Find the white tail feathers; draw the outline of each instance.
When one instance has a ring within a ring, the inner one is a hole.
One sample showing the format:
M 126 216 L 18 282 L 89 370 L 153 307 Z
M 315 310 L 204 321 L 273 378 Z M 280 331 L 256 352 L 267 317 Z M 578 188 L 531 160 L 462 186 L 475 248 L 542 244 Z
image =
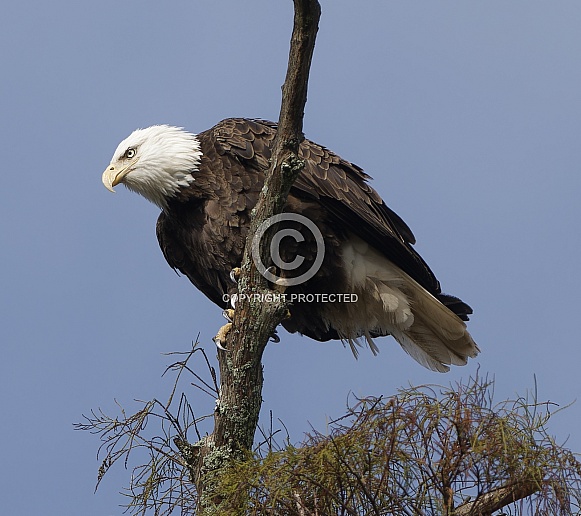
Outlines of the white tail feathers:
M 455 314 L 411 278 L 407 277 L 404 289 L 409 296 L 415 322 L 407 330 L 391 332 L 394 337 L 406 351 L 421 364 L 436 371 L 445 372 L 449 370 L 448 365 L 466 365 L 468 358 L 474 358 L 480 350 L 467 330 L 464 322 Z
M 391 334 L 408 354 L 425 367 L 440 372 L 449 371 L 449 365 L 465 365 L 468 358 L 475 357 L 480 350 L 468 332 L 465 323 L 455 314 L 408 275 L 375 250 L 356 237 L 352 237 L 345 246 L 343 256 L 352 289 L 358 294 L 359 301 L 348 309 L 341 321 L 333 320 L 331 324 L 357 356 L 357 347 L 364 339 L 376 355 L 378 350 L 372 337 Z

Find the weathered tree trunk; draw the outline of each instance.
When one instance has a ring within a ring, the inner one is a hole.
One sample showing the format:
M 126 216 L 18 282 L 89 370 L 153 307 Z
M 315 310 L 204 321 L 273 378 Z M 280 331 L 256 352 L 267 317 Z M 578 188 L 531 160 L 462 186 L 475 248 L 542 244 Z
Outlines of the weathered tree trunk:
M 261 359 L 268 340 L 287 313 L 287 306 L 281 300 L 268 303 L 251 300 L 251 295 L 269 292 L 267 283 L 252 261 L 252 238 L 261 223 L 282 211 L 290 188 L 304 165 L 298 157 L 298 147 L 303 138 L 302 128 L 309 73 L 320 15 L 320 6 L 317 0 L 294 0 L 294 26 L 291 41 L 287 74 L 283 88 L 282 102 L 277 134 L 273 146 L 271 166 L 254 213 L 246 245 L 238 287 L 242 298 L 237 305 L 232 328 L 227 339 L 227 351 L 219 351 L 220 391 L 215 414 L 215 428 L 212 434 L 195 445 L 180 444 L 181 453 L 189 456 L 200 497 L 200 508 L 207 513 L 217 512 L 220 501 L 213 493 L 212 487 L 218 474 L 234 460 L 242 458 L 252 447 L 262 401 L 263 373 Z M 269 248 L 268 238 L 263 238 L 261 243 L 262 251 Z

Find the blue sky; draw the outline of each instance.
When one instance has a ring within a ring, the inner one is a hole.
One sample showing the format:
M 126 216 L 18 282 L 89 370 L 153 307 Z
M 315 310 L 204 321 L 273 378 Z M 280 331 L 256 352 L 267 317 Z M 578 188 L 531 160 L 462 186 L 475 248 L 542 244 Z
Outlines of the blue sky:
M 98 463 L 95 457 L 98 441 L 88 434 L 73 431 L 72 424 L 95 407 L 115 414 L 115 398 L 129 410 L 136 408 L 133 400 L 167 396 L 171 380 L 160 377 L 169 360 L 161 353 L 187 349 L 198 333 L 213 357 L 211 338 L 223 322 L 219 310 L 165 264 L 154 235 L 158 209 L 122 188 L 114 196 L 103 188 L 100 177 L 119 141 L 136 128 L 164 122 L 199 132 L 230 115 L 277 119 L 292 19 L 292 1 L 155 2 L 147 0 L 80 2 L 7 2 L 0 20 L 1 75 L 0 88 L 2 183 L 0 190 L 0 331 L 3 353 L 0 369 L 2 511 L 7 514 L 121 515 L 119 489 L 128 482 L 129 473 L 117 467 L 93 495 Z M 342 415 L 348 395 L 388 395 L 409 384 L 451 383 L 479 372 L 495 376 L 497 400 L 525 393 L 537 380 L 540 398 L 565 405 L 580 397 L 578 336 L 581 246 L 580 232 L 581 4 L 575 1 L 401 2 L 322 0 L 323 14 L 314 58 L 305 121 L 306 135 L 363 167 L 374 179 L 373 185 L 414 230 L 418 249 L 439 277 L 445 291 L 460 296 L 475 308 L 470 330 L 483 351 L 478 359 L 445 375 L 429 372 L 410 359 L 391 338 L 381 340 L 378 358 L 364 351 L 357 362 L 339 343 L 322 344 L 282 333 L 282 342 L 266 349 L 264 407 L 285 422 L 295 443 L 311 425 L 324 432 L 327 419 Z M 575 451 L 581 451 L 580 407 L 578 402 L 552 419 L 549 431 Z M 202 413 L 214 403 L 193 390 L 189 397 Z

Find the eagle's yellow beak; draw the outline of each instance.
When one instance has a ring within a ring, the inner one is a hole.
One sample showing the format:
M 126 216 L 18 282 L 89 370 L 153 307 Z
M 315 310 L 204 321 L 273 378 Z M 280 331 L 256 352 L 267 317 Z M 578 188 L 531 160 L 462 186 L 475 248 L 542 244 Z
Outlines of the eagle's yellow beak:
M 124 177 L 131 171 L 132 167 L 137 160 L 135 160 L 124 167 L 120 169 L 114 165 L 109 165 L 102 175 L 102 181 L 105 187 L 111 192 L 115 193 L 114 187 L 123 181 Z

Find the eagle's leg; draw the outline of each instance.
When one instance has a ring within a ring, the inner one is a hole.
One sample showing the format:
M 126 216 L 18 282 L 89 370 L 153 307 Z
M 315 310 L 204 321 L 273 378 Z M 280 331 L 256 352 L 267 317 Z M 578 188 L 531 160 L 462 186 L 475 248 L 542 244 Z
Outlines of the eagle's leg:
M 232 323 L 234 315 L 234 309 L 227 309 L 222 312 L 223 317 L 228 321 L 225 325 L 221 327 L 216 335 L 213 340 L 217 348 L 223 351 L 228 351 L 224 346 L 223 348 L 222 342 L 225 342 L 227 335 L 230 331 L 232 327 Z
M 227 309 L 222 312 L 223 317 L 229 322 L 222 326 L 219 330 L 217 334 L 213 339 L 214 342 L 217 348 L 223 351 L 227 351 L 227 348 L 222 346 L 222 342 L 225 342 L 226 337 L 232 327 L 232 323 L 234 316 L 234 309 Z M 277 330 L 275 330 L 270 338 L 271 341 L 275 343 L 280 343 L 280 338 L 278 335 Z
M 222 312 L 223 317 L 228 321 L 225 325 L 221 327 L 215 337 L 212 339 L 219 350 L 226 351 L 228 350 L 221 343 L 225 343 L 227 335 L 232 330 L 232 323 L 234 316 L 234 310 L 236 306 L 237 298 L 237 294 L 232 294 L 230 297 L 230 304 L 232 308 L 228 308 Z M 230 279 L 235 283 L 237 283 L 240 276 L 241 270 L 238 266 L 230 271 Z
M 218 332 L 213 339 L 215 344 L 218 349 L 224 351 L 229 351 L 221 344 L 226 341 L 226 337 L 232 328 L 232 323 L 228 322 L 218 330 Z
M 228 350 L 222 346 L 222 342 L 224 342 L 227 335 L 231 329 L 234 316 L 234 309 L 236 308 L 237 294 L 232 294 L 230 297 L 230 303 L 233 308 L 224 310 L 222 314 L 226 319 L 229 322 L 221 328 L 218 333 L 213 339 L 218 349 L 225 351 Z M 231 270 L 229 276 L 232 282 L 237 283 L 240 277 L 241 271 L 241 267 L 236 267 Z M 287 287 L 276 283 L 273 285 L 275 292 L 284 293 Z M 271 334 L 270 340 L 275 343 L 280 343 L 280 338 L 276 330 Z M 273 266 L 268 270 L 274 274 L 276 270 Z M 290 318 L 290 312 L 288 312 L 286 318 Z

